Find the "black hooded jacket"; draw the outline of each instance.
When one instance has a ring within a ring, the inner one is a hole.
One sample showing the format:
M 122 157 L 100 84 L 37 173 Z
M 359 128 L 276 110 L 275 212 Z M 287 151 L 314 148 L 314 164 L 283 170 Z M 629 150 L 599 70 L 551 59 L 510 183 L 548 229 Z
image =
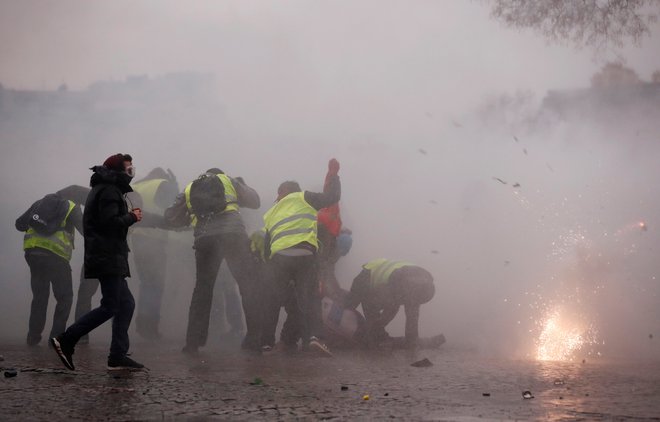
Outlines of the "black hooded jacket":
M 84 209 L 83 220 L 85 247 L 84 270 L 85 278 L 98 278 L 106 276 L 115 276 L 130 277 L 128 258 L 129 247 L 127 241 L 128 228 L 137 221 L 135 216 L 129 212 L 124 195 L 132 190 L 130 186 L 130 177 L 126 174 L 111 170 L 101 166 L 96 166 L 91 169 L 95 172 L 91 177 L 90 183 L 91 189 Z

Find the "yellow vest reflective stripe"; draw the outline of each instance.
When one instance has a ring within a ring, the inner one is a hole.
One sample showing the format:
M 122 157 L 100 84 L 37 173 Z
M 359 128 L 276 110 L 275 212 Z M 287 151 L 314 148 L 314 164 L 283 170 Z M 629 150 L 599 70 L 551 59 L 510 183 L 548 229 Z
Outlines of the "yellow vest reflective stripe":
M 279 251 L 292 247 L 301 243 L 306 242 L 318 249 L 317 230 L 317 210 L 307 203 L 304 198 L 304 192 L 295 192 L 286 196 L 279 201 L 272 208 L 268 210 L 264 216 L 265 227 L 270 236 L 270 248 L 271 252 L 270 256 Z
M 387 284 L 391 275 L 396 270 L 408 266 L 415 266 L 415 264 L 403 261 L 392 261 L 382 258 L 373 260 L 363 266 L 363 268 L 370 271 L 370 278 L 372 286 L 375 287 Z
M 61 229 L 49 236 L 45 236 L 40 234 L 32 228 L 28 229 L 24 237 L 24 241 L 23 250 L 35 248 L 40 248 L 48 250 L 63 258 L 68 261 L 71 259 L 72 251 L 74 247 L 74 234 L 73 230 L 70 232 L 65 230 L 68 219 L 75 206 L 74 202 L 68 200 L 69 206 L 68 212 L 60 226 Z
M 164 179 L 152 179 L 150 180 L 142 181 L 132 185 L 133 190 L 139 194 L 142 200 L 142 210 L 144 211 L 161 215 L 164 213 L 164 209 L 158 206 L 155 201 L 156 194 L 161 184 L 168 181 Z
M 239 210 L 237 193 L 230 178 L 224 174 L 218 174 L 217 176 L 223 184 L 225 193 L 225 198 L 227 205 L 225 209 L 222 213 Z M 191 216 L 191 222 L 192 226 L 196 226 L 197 222 L 197 218 L 194 214 L 190 200 L 190 193 L 193 181 L 186 186 L 184 191 L 187 208 Z

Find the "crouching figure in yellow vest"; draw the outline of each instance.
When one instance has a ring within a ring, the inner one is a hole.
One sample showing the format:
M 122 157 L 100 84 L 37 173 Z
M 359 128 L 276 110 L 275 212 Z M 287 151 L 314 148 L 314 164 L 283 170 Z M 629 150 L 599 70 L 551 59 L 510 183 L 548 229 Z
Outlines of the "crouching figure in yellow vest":
M 318 245 L 317 232 L 317 211 L 338 202 L 341 194 L 341 187 L 338 175 L 339 167 L 337 160 L 333 159 L 329 161 L 328 181 L 322 193 L 302 191 L 297 182 L 287 181 L 279 185 L 277 201 L 264 215 L 264 224 L 266 232 L 265 251 L 268 278 L 267 285 L 271 289 L 269 310 L 264 322 L 262 337 L 263 350 L 266 351 L 273 347 L 275 340 L 275 333 L 280 307 L 285 306 L 287 318 L 281 334 L 281 341 L 287 349 L 297 349 L 297 342 L 301 338 L 303 348 L 321 355 L 331 356 L 330 352 L 320 339 L 322 327 L 317 258 Z
M 82 234 L 82 212 L 79 204 L 84 203 L 89 189 L 79 186 L 70 186 L 54 194 L 50 194 L 35 203 L 22 215 L 16 221 L 15 226 L 17 230 L 25 232 L 23 245 L 26 260 L 30 269 L 31 279 L 32 298 L 27 345 L 34 346 L 40 342 L 45 324 L 51 283 L 56 302 L 50 338 L 64 331 L 72 304 L 73 297 L 70 261 L 74 247 L 75 230 Z
M 393 347 L 416 348 L 419 344 L 418 324 L 421 305 L 430 301 L 435 293 L 435 289 L 432 275 L 426 270 L 409 262 L 383 259 L 375 259 L 362 266 L 363 270 L 354 280 L 349 293 L 346 298 L 346 304 L 348 308 L 354 309 L 361 303 L 366 321 L 364 337 L 367 346 L 372 347 L 389 341 Z M 384 328 L 394 319 L 401 305 L 403 304 L 406 318 L 405 329 L 405 338 L 391 338 Z M 430 341 L 440 344 L 444 343 L 444 338 L 441 334 Z

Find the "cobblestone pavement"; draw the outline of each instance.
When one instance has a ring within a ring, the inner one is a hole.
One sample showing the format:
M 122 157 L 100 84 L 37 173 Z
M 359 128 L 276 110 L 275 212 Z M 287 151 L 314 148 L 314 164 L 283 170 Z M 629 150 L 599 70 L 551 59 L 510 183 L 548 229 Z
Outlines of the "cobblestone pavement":
M 134 348 L 134 358 L 150 367 L 149 372 L 111 373 L 105 369 L 107 347 L 102 345 L 79 346 L 74 357 L 77 368 L 74 372 L 64 369 L 52 350 L 44 346 L 35 348 L 14 344 L 0 345 L 1 369 L 15 368 L 18 376 L 0 378 L 0 420 L 81 420 L 240 419 L 358 419 L 499 420 L 593 420 L 660 419 L 660 362 L 604 362 L 550 363 L 484 358 L 473 352 L 443 346 L 441 350 L 414 355 L 403 353 L 339 353 L 331 359 L 297 355 L 256 356 L 210 349 L 193 358 L 183 355 L 176 344 L 154 345 L 139 342 Z M 409 363 L 426 356 L 435 365 L 425 368 L 411 367 Z M 535 398 L 526 400 L 521 396 L 524 390 L 530 390 Z

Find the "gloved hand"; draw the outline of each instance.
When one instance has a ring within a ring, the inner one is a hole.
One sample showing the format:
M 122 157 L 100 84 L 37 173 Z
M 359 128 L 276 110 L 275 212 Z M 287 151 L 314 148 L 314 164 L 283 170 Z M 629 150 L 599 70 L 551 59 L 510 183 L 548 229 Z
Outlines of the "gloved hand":
M 336 159 L 332 158 L 328 163 L 328 175 L 332 175 L 333 176 L 337 175 L 340 168 L 340 164 L 339 163 Z

